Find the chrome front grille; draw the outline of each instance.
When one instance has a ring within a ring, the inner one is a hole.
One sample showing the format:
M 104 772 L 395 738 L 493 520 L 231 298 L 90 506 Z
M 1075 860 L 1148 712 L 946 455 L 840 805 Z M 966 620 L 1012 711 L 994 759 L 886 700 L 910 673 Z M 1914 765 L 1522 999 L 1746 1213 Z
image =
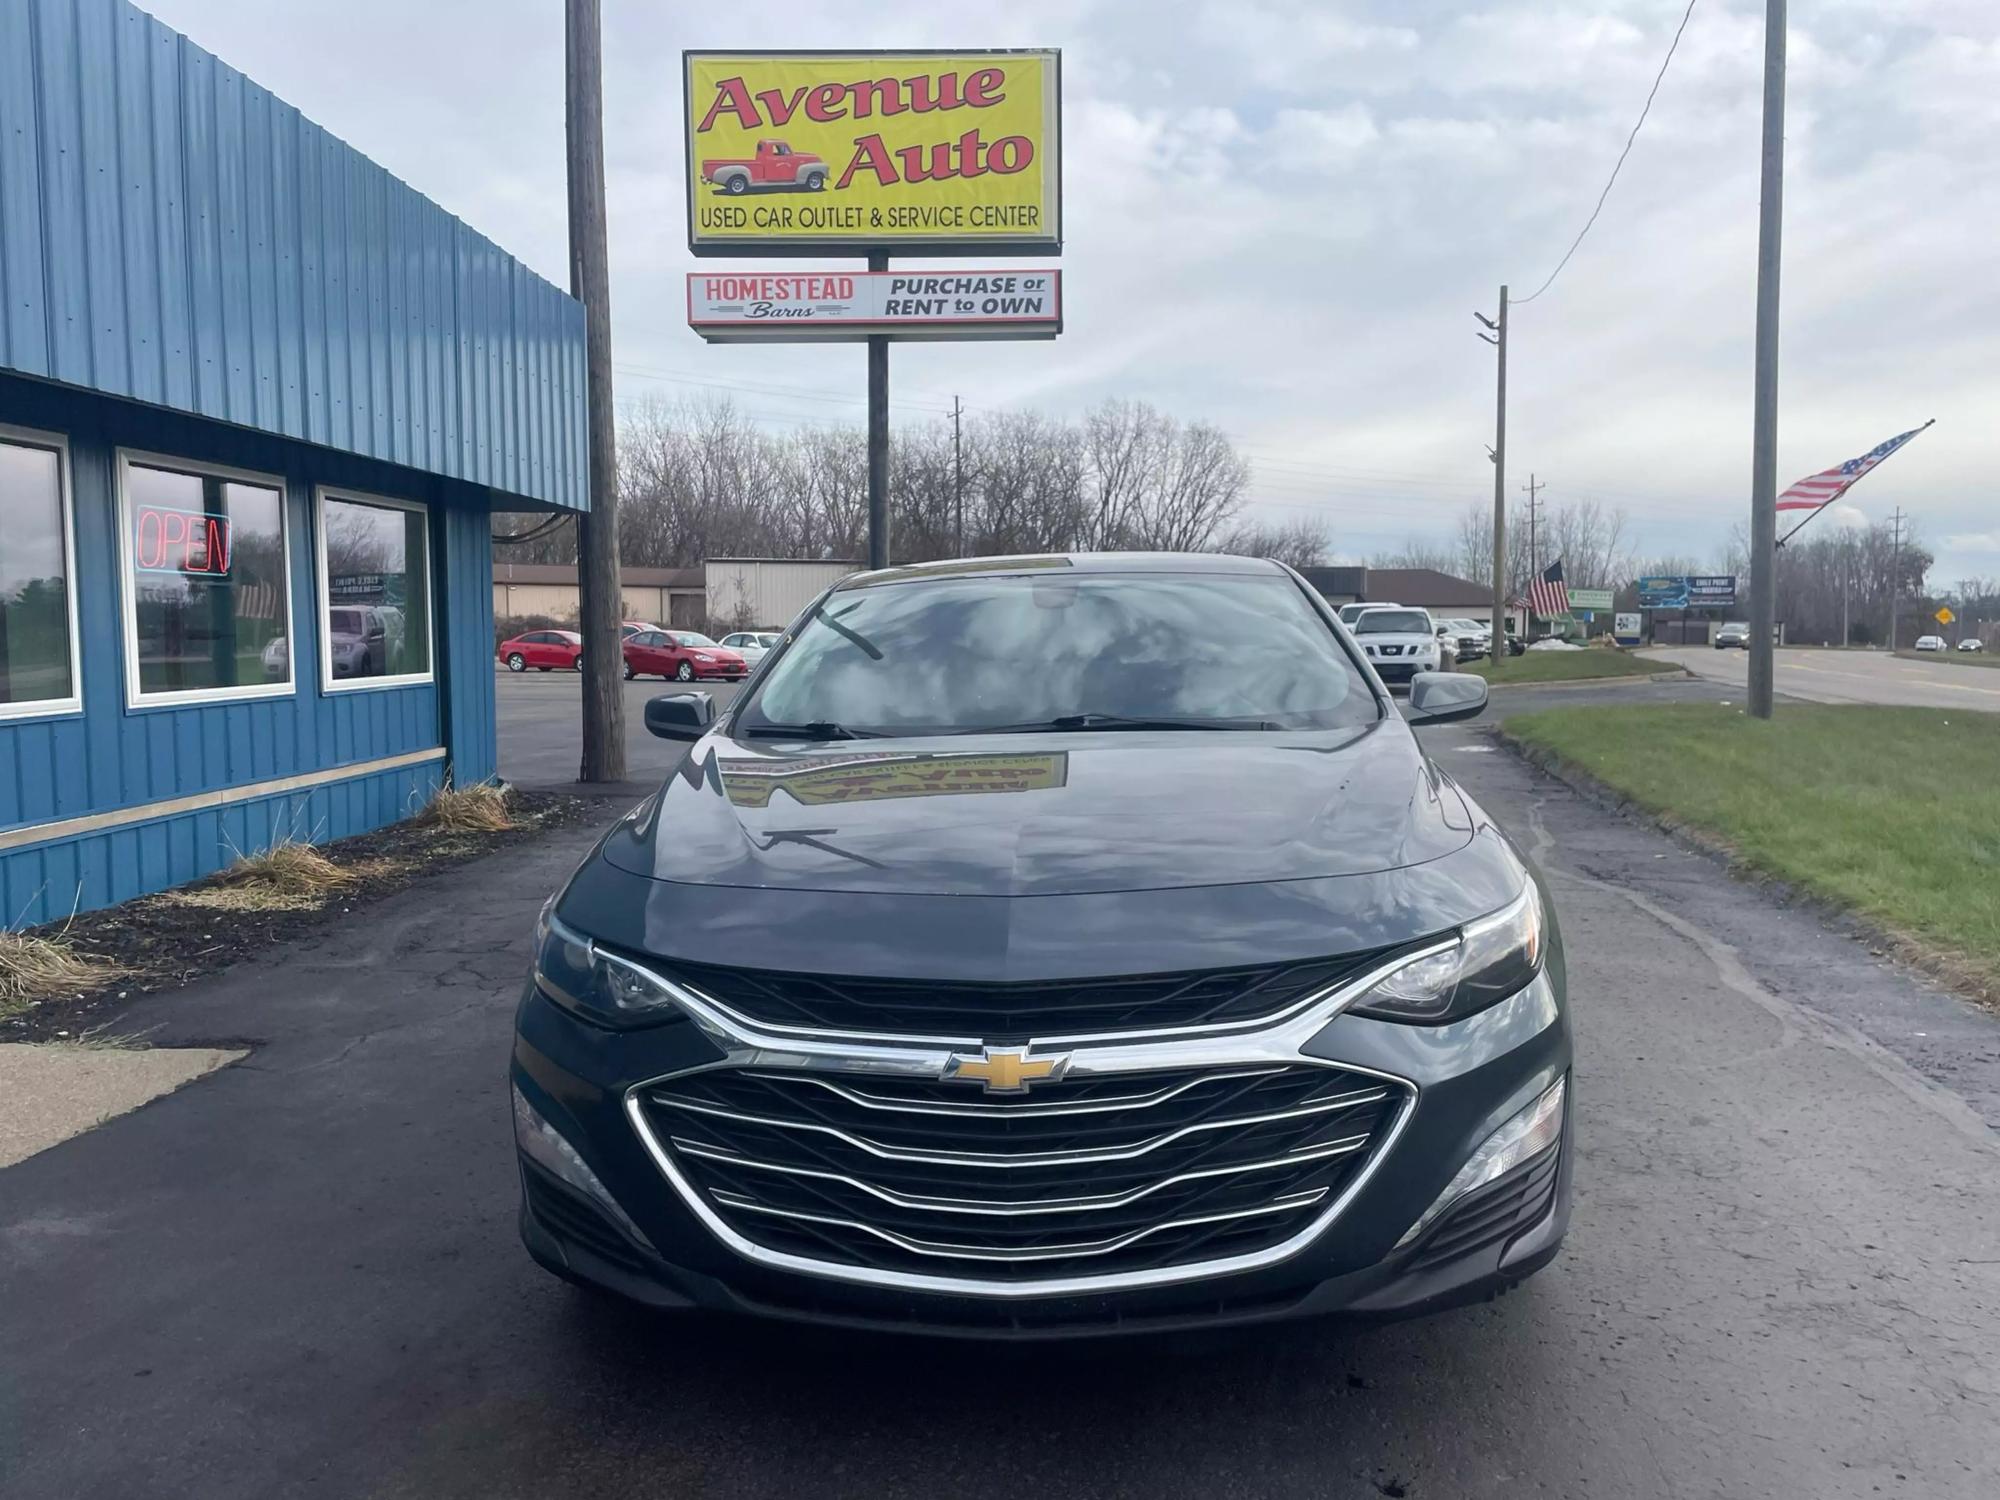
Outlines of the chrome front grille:
M 1174 1278 L 1234 1257 L 1269 1253 L 1322 1224 L 1383 1148 L 1413 1097 L 1400 1081 L 1292 1055 L 1079 1075 L 1011 1095 L 988 1095 L 962 1082 L 853 1069 L 811 1071 L 755 1064 L 718 1067 L 661 1081 L 633 1095 L 643 1132 L 671 1164 L 680 1186 L 735 1236 L 771 1255 L 878 1280 L 940 1275 L 1017 1288 L 1077 1278 Z

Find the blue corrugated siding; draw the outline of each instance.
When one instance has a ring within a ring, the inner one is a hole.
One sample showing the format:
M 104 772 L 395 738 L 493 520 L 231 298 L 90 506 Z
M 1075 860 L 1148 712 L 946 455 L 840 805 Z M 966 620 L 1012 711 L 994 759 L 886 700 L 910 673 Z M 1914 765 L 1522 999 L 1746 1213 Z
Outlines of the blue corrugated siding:
M 448 770 L 461 785 L 489 779 L 496 769 L 489 515 L 483 491 L 392 466 L 0 374 L 0 421 L 61 433 L 69 440 L 73 482 L 83 713 L 47 720 L 0 720 L 0 832 L 442 747 L 449 761 L 416 769 L 433 777 Z M 125 705 L 122 597 L 115 506 L 115 452 L 122 446 L 283 476 L 290 533 L 290 636 L 299 644 L 292 695 L 237 703 L 129 710 Z M 430 506 L 436 683 L 326 694 L 317 683 L 321 599 L 314 550 L 313 487 L 325 484 L 425 502 Z M 291 797 L 313 813 L 302 825 L 225 809 L 0 854 L 0 927 L 61 918 L 79 899 L 86 909 L 210 872 L 282 832 L 314 840 L 345 836 L 409 814 L 408 800 L 378 774 L 353 791 L 344 783 Z
M 279 838 L 319 841 L 356 835 L 412 815 L 432 796 L 444 771 L 439 763 L 429 763 L 354 778 L 327 786 L 192 812 L 0 855 L 0 926 L 22 926 L 58 920 L 74 910 L 90 910 L 214 873 L 242 854 L 267 848 Z
M 0 366 L 472 482 L 557 507 L 588 509 L 582 309 L 573 299 L 256 84 L 123 0 L 0 0 Z

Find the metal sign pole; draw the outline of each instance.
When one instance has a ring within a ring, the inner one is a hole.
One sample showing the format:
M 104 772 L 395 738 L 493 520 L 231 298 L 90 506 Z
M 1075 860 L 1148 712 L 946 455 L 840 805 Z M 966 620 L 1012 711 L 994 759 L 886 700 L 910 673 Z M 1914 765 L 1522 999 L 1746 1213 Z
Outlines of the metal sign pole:
M 888 375 L 889 338 L 881 333 L 868 336 L 868 373 L 867 378 L 868 562 L 871 569 L 883 569 L 890 564 Z M 870 251 L 867 268 L 872 272 L 886 272 L 889 264 L 886 252 Z

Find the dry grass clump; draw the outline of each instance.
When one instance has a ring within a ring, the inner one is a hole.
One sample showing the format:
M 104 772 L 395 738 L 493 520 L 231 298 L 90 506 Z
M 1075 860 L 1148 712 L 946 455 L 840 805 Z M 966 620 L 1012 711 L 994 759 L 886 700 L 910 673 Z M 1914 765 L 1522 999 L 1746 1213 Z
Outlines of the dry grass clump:
M 315 846 L 287 838 L 256 854 L 241 856 L 210 883 L 190 889 L 165 893 L 165 898 L 181 904 L 226 911 L 316 910 L 334 897 L 364 881 L 368 871 L 335 863 Z
M 89 991 L 130 972 L 120 965 L 78 953 L 66 939 L 0 931 L 0 1015 L 13 1014 L 37 1002 Z
M 420 821 L 449 832 L 460 833 L 493 833 L 509 831 L 517 826 L 508 806 L 508 794 L 503 787 L 487 784 L 458 788 L 446 781 L 419 816 Z

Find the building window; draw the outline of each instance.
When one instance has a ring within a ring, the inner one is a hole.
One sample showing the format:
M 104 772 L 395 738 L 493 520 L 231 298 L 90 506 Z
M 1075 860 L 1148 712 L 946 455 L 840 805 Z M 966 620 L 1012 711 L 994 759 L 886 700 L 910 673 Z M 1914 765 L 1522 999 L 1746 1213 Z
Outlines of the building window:
M 426 509 L 418 504 L 321 489 L 318 498 L 319 571 L 323 613 L 321 648 L 322 686 L 326 691 L 425 682 L 432 679 L 432 643 Z
M 128 649 L 128 703 L 132 706 L 287 694 L 294 683 L 289 638 L 288 548 L 283 481 L 271 478 L 145 455 L 119 454 Z
M 61 439 L 0 428 L 0 719 L 79 711 L 80 701 L 66 448 Z

